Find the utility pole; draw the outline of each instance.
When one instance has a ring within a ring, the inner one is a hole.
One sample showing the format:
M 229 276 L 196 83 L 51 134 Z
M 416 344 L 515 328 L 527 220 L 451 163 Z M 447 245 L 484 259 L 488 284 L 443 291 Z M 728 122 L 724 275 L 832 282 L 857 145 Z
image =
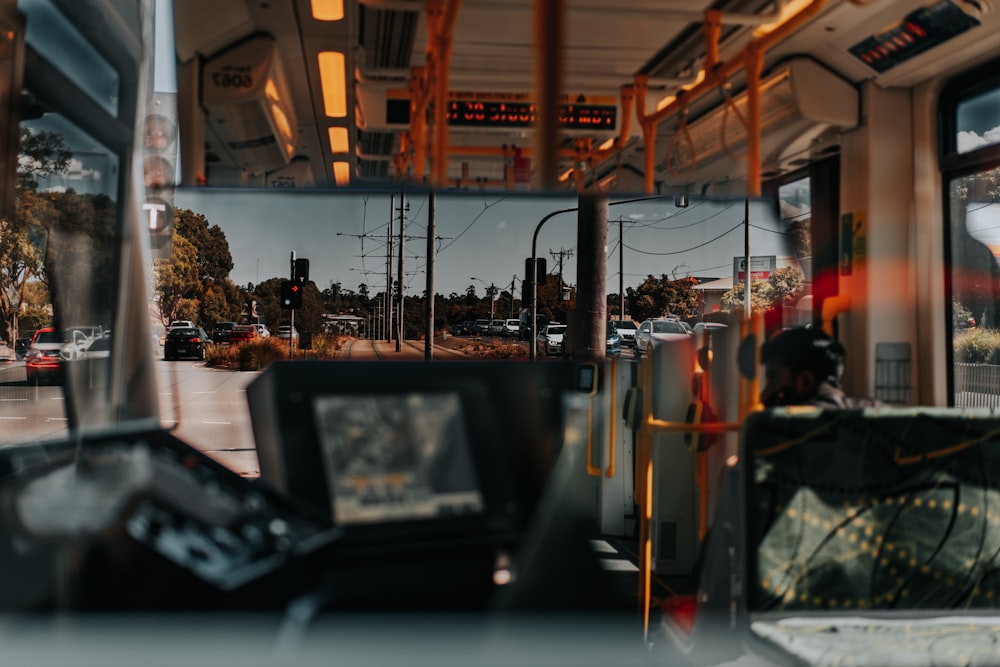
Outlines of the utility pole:
M 515 282 L 517 278 L 516 273 L 512 278 L 510 293 L 510 298 L 511 302 L 510 307 L 510 318 L 514 320 L 514 298 Z
M 566 250 L 561 248 L 558 252 L 550 250 L 550 254 L 558 264 L 559 282 L 560 290 L 564 284 L 563 277 L 563 263 L 565 258 L 573 257 L 573 250 Z
M 390 215 L 388 224 L 387 241 L 386 272 L 387 278 L 386 289 L 384 298 L 385 304 L 384 312 L 385 322 L 384 330 L 386 342 L 391 342 L 392 338 L 393 324 L 393 304 L 392 300 L 393 296 L 392 266 L 393 254 L 393 224 L 395 212 L 394 203 L 396 194 L 392 193 L 390 199 Z
M 401 191 L 399 212 L 400 218 L 398 266 L 398 307 L 397 320 L 396 351 L 400 353 L 405 329 L 403 320 L 404 292 L 404 239 L 405 213 L 408 207 L 405 201 L 405 193 Z
M 623 225 L 622 216 L 619 216 L 619 292 L 620 320 L 625 321 L 624 270 L 623 252 L 624 248 L 623 237 Z
M 435 316 L 434 279 L 435 241 L 435 193 L 431 190 L 428 201 L 428 220 L 426 241 L 427 263 L 426 283 L 427 305 L 427 320 L 425 336 L 425 360 L 429 361 L 433 359 L 434 320 Z

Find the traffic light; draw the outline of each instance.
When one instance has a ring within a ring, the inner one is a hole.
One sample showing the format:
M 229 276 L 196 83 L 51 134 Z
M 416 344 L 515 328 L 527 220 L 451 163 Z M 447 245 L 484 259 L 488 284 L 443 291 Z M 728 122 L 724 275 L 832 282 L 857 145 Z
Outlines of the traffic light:
M 172 255 L 173 207 L 176 175 L 177 129 L 176 94 L 155 92 L 150 100 L 150 112 L 143 120 L 142 146 L 145 195 L 143 209 L 150 238 L 153 259 L 169 259 Z
M 303 282 L 296 280 L 290 280 L 286 281 L 282 281 L 280 288 L 280 304 L 282 309 L 298 309 L 302 307 L 302 300 Z

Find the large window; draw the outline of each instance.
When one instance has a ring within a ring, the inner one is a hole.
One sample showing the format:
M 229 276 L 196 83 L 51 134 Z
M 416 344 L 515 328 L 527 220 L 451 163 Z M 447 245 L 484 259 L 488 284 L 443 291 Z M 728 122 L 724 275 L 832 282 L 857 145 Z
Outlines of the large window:
M 1000 78 L 997 74 L 999 62 L 951 82 L 943 94 L 941 107 L 942 161 L 947 192 L 947 238 L 949 273 L 950 316 L 948 320 L 951 342 L 953 403 L 959 407 L 1000 407 L 1000 221 Z

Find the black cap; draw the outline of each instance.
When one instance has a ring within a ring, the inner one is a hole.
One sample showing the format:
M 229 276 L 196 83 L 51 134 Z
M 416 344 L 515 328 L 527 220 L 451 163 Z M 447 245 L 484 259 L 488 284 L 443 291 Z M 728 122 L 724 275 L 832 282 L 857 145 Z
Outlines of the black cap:
M 775 363 L 785 366 L 794 372 L 809 370 L 821 381 L 825 381 L 838 386 L 843 372 L 844 358 L 844 348 L 840 343 L 834 340 L 821 330 L 809 328 L 796 328 L 783 331 L 763 344 L 761 351 L 761 360 L 763 364 Z

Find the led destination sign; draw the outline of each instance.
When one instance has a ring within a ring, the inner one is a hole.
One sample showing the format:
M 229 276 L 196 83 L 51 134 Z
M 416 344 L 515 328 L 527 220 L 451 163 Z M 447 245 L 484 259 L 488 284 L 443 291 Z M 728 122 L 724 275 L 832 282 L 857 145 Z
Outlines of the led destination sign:
M 448 124 L 454 126 L 495 127 L 530 127 L 536 123 L 537 106 L 529 102 L 451 100 L 448 104 Z M 581 129 L 614 130 L 616 126 L 617 107 L 615 105 L 564 103 L 559 107 L 559 126 L 565 129 Z

